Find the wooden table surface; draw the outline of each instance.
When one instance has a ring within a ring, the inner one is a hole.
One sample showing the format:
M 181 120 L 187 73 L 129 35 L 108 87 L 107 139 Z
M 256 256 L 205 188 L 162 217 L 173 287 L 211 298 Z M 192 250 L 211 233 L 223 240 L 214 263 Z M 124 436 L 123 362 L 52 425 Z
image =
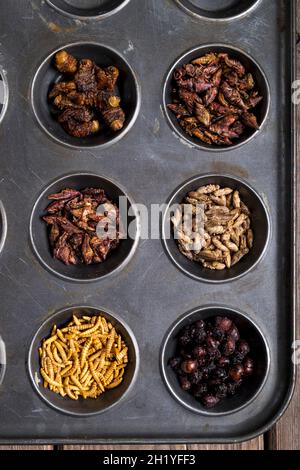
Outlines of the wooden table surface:
M 225 445 L 160 445 L 126 446 L 115 445 L 83 446 L 55 446 L 56 450 L 87 450 L 91 449 L 106 450 L 132 449 L 163 450 L 242 450 L 286 450 L 291 449 L 296 450 L 300 450 L 300 373 L 298 376 L 295 393 L 292 401 L 287 411 L 280 421 L 266 434 L 250 441 L 239 444 Z M 298 79 L 300 79 L 300 0 L 297 0 L 298 12 L 297 16 L 298 26 L 298 46 L 297 53 Z M 37 449 L 54 450 L 53 446 L 0 446 L 0 450 Z M 298 273 L 300 266 L 300 217 L 298 217 L 297 224 L 297 232 L 299 237 L 299 241 L 297 247 Z M 300 201 L 300 173 L 298 170 L 297 175 L 297 200 Z M 298 155 L 297 153 L 298 168 L 300 168 L 300 131 L 297 135 L 298 147 Z M 300 321 L 297 321 L 297 330 L 296 337 L 300 340 Z M 300 297 L 300 282 L 297 282 L 297 288 L 298 306 Z M 298 105 L 298 122 L 300 125 L 300 105 Z

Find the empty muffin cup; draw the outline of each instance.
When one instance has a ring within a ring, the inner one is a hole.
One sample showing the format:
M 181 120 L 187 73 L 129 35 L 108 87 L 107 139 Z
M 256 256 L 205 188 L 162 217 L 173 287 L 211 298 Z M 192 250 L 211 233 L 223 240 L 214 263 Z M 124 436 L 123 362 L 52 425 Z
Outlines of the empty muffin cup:
M 270 104 L 270 90 L 267 78 L 264 72 L 256 60 L 244 51 L 230 45 L 222 44 L 215 44 L 211 43 L 196 47 L 180 56 L 171 67 L 167 74 L 163 88 L 163 107 L 168 123 L 178 136 L 194 147 L 202 150 L 214 152 L 222 152 L 236 149 L 247 143 L 261 132 L 268 115 Z M 232 141 L 232 145 L 223 145 L 209 144 L 204 142 L 198 138 L 185 132 L 180 125 L 176 116 L 167 106 L 173 102 L 174 78 L 174 71 L 185 64 L 187 64 L 200 57 L 212 52 L 219 53 L 227 53 L 230 58 L 237 60 L 245 67 L 246 72 L 252 74 L 255 84 L 255 88 L 263 99 L 254 109 L 257 120 L 258 129 L 246 127 L 244 131 L 239 137 Z
M 3 249 L 7 233 L 7 220 L 6 213 L 2 202 L 0 199 L 0 254 Z
M 207 0 L 175 0 L 180 7 L 186 12 L 202 20 L 211 20 L 216 22 L 221 21 L 227 21 L 241 18 L 248 14 L 257 7 L 261 0 L 213 0 L 215 1 Z
M 44 131 L 58 143 L 71 147 L 80 149 L 97 148 L 105 148 L 114 143 L 118 142 L 121 138 L 127 134 L 134 124 L 138 115 L 140 107 L 140 87 L 135 73 L 127 61 L 116 51 L 110 47 L 101 44 L 90 42 L 78 42 L 62 46 L 50 53 L 46 59 L 40 65 L 33 79 L 31 87 L 31 103 L 34 114 L 39 124 Z M 61 50 L 65 50 L 77 59 L 91 59 L 99 66 L 104 67 L 115 66 L 119 71 L 119 77 L 117 83 L 117 91 L 121 99 L 121 105 L 125 115 L 125 121 L 122 129 L 115 132 L 105 125 L 101 125 L 101 130 L 84 137 L 76 137 L 67 133 L 58 121 L 58 111 L 49 98 L 49 93 L 55 83 L 59 82 L 63 76 L 55 67 L 54 59 L 56 53 Z
M 7 80 L 4 72 L 1 66 L 0 67 L 0 125 L 5 115 L 7 109 L 9 96 L 9 92 Z
M 66 16 L 77 19 L 81 20 L 85 20 L 94 19 L 94 20 L 106 18 L 118 12 L 128 4 L 130 0 L 46 0 L 48 4 L 52 7 L 58 12 Z
M 96 415 L 107 411 L 119 403 L 127 396 L 133 387 L 138 373 L 139 365 L 139 352 L 137 342 L 133 333 L 129 326 L 120 318 L 115 314 L 101 308 L 85 306 L 80 306 L 76 307 L 69 307 L 59 311 L 47 319 L 43 323 L 35 334 L 31 342 L 28 355 L 28 369 L 30 378 L 33 386 L 37 393 L 46 403 L 54 408 L 58 411 L 74 416 L 85 417 Z M 76 402 L 68 397 L 63 397 L 44 387 L 42 377 L 40 374 L 40 365 L 39 348 L 43 339 L 49 337 L 53 326 L 57 325 L 58 328 L 62 328 L 71 321 L 74 313 L 79 319 L 83 316 L 96 316 L 100 315 L 113 325 L 118 333 L 120 333 L 128 348 L 128 363 L 125 369 L 124 378 L 120 385 L 113 389 L 107 390 L 97 398 L 89 398 L 83 399 L 81 396 Z
M 218 416 L 236 413 L 254 401 L 263 388 L 268 376 L 270 364 L 270 354 L 268 345 L 264 335 L 258 326 L 241 311 L 229 307 L 218 305 L 211 305 L 197 308 L 185 314 L 171 326 L 164 339 L 162 345 L 160 365 L 163 379 L 168 389 L 175 399 L 183 406 L 196 413 L 208 416 Z M 248 342 L 250 349 L 249 355 L 254 362 L 254 372 L 252 376 L 246 378 L 238 390 L 236 396 L 226 397 L 222 400 L 213 408 L 205 408 L 200 401 L 187 391 L 183 390 L 176 374 L 169 364 L 169 360 L 178 354 L 178 335 L 182 328 L 200 320 L 205 320 L 216 316 L 225 316 L 234 322 L 239 331 L 241 338 Z
M 30 237 L 32 246 L 35 253 L 40 262 L 52 273 L 66 280 L 81 282 L 89 282 L 99 280 L 105 278 L 111 274 L 120 272 L 131 259 L 136 249 L 138 243 L 140 230 L 139 225 L 139 218 L 133 201 L 126 191 L 119 184 L 108 178 L 94 174 L 82 173 L 75 173 L 58 179 L 45 188 L 38 198 L 32 210 L 30 221 Z M 88 264 L 67 265 L 53 256 L 49 241 L 49 230 L 42 218 L 46 214 L 45 210 L 49 204 L 48 195 L 59 192 L 67 188 L 81 190 L 88 188 L 98 188 L 104 190 L 108 199 L 119 207 L 119 198 L 123 196 L 124 212 L 127 210 L 127 215 L 120 210 L 120 227 L 122 227 L 123 238 L 120 241 L 119 245 L 109 253 L 105 261 L 95 264 Z
M 164 246 L 173 263 L 182 271 L 196 280 L 213 283 L 221 283 L 236 280 L 248 273 L 261 261 L 267 249 L 271 232 L 271 223 L 268 211 L 263 200 L 256 190 L 243 180 L 237 177 L 227 175 L 211 174 L 206 174 L 191 178 L 176 189 L 167 202 L 167 207 L 164 213 L 162 221 L 162 238 Z M 241 259 L 238 263 L 231 267 L 221 270 L 211 270 L 205 267 L 199 262 L 189 259 L 180 252 L 174 236 L 173 226 L 171 220 L 174 210 L 178 204 L 181 204 L 189 192 L 196 191 L 199 187 L 211 184 L 217 185 L 239 191 L 241 200 L 245 203 L 250 212 L 251 226 L 254 234 L 253 245 L 248 254 Z

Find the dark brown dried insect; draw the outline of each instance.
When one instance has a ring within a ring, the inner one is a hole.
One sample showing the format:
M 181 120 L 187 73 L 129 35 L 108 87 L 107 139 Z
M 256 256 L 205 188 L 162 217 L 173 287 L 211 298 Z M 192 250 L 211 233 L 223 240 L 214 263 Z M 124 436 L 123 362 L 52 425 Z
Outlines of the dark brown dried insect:
M 259 129 L 259 125 L 255 114 L 248 112 L 259 104 L 263 98 L 255 89 L 255 82 L 252 74 L 246 71 L 243 64 L 226 53 L 217 53 L 211 52 L 192 61 L 192 63 L 185 64 L 175 70 L 173 77 L 175 85 L 173 102 L 168 104 L 168 108 L 176 115 L 180 125 L 186 133 L 209 145 L 229 146 L 233 144 L 233 140 L 237 140 L 243 135 L 247 128 Z
M 108 200 L 103 189 L 93 188 L 87 188 L 81 191 L 67 188 L 58 193 L 49 195 L 48 199 L 52 201 L 46 210 L 47 214 L 43 218 L 44 222 L 49 226 L 49 241 L 53 252 L 53 256 L 67 265 L 74 264 L 88 264 L 102 263 L 107 257 L 109 253 L 119 245 L 120 234 L 119 231 L 119 210 L 112 202 Z M 98 237 L 97 224 L 103 221 L 105 224 L 101 238 Z M 108 219 L 114 222 L 114 232 L 110 231 L 108 225 Z M 97 208 L 102 203 L 105 211 L 97 214 Z
M 63 127 L 68 134 L 78 138 L 85 137 L 98 132 L 105 126 L 116 132 L 123 128 L 125 121 L 125 114 L 120 105 L 120 97 L 118 96 L 116 88 L 119 75 L 119 71 L 116 67 L 112 66 L 105 68 L 100 68 L 91 59 L 82 59 L 78 61 L 66 51 L 62 50 L 55 55 L 55 64 L 58 70 L 67 75 L 59 82 L 54 84 L 49 93 L 49 98 L 54 100 L 52 104 L 62 112 L 58 115 L 58 121 Z
M 178 380 L 182 389 L 188 392 L 206 408 L 213 408 L 222 400 L 237 394 L 241 386 L 255 371 L 254 362 L 248 355 L 250 351 L 249 343 L 243 339 L 239 341 L 236 352 L 235 343 L 231 338 L 232 331 L 236 331 L 236 337 L 239 337 L 239 332 L 232 320 L 225 316 L 217 316 L 206 320 L 201 320 L 183 327 L 179 333 L 176 355 L 168 360 L 168 364 L 178 376 Z M 226 355 L 221 355 L 225 351 Z M 239 361 L 237 356 L 240 355 Z

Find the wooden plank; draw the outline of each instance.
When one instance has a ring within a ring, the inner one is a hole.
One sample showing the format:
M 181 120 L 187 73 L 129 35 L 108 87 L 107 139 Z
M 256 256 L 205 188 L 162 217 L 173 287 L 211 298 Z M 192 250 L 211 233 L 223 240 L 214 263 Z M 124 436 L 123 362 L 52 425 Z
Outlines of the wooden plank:
M 191 451 L 200 450 L 264 450 L 264 438 L 265 437 L 261 436 L 256 439 L 242 443 L 237 444 L 233 444 L 201 445 L 196 444 L 192 445 L 135 445 L 130 446 L 126 445 L 101 445 L 63 446 L 63 450 L 112 450 L 110 451 L 119 450 L 151 450 L 155 451 L 162 450 L 193 450 Z
M 0 451 L 9 450 L 17 450 L 15 451 L 22 450 L 53 450 L 53 446 L 48 445 L 40 446 L 29 446 L 16 445 L 12 446 L 0 446 Z
M 262 435 L 257 438 L 252 440 L 241 443 L 233 444 L 227 444 L 205 445 L 189 445 L 187 446 L 188 450 L 202 450 L 200 451 L 208 450 L 264 450 L 264 436 Z
M 67 446 L 63 446 L 63 450 L 100 450 L 104 451 L 109 450 L 113 451 L 118 450 L 150 450 L 154 451 L 159 450 L 186 450 L 187 447 L 184 445 L 71 445 Z
M 299 420 L 300 412 L 300 378 L 298 373 L 298 375 L 295 392 L 293 399 L 287 411 L 280 421 L 278 422 L 266 436 L 266 442 L 269 449 L 280 450 L 286 450 L 290 449 L 295 450 L 300 450 L 300 424 Z M 300 116 L 300 105 L 297 106 L 297 148 L 297 162 L 298 166 L 297 177 L 297 200 L 298 204 L 297 219 L 297 234 L 298 238 L 297 251 L 297 256 L 298 264 L 297 268 L 298 278 L 300 271 L 300 212 L 299 214 L 300 207 L 299 203 L 300 199 L 300 175 L 299 171 L 300 165 L 300 134 L 299 130 Z M 300 27 L 300 0 L 297 0 L 297 25 L 298 37 L 299 39 Z M 300 79 L 300 43 L 299 41 L 297 52 L 297 78 Z M 297 286 L 297 312 L 299 312 L 300 284 L 298 281 Z M 297 321 L 297 327 L 296 338 L 300 339 L 300 321 Z

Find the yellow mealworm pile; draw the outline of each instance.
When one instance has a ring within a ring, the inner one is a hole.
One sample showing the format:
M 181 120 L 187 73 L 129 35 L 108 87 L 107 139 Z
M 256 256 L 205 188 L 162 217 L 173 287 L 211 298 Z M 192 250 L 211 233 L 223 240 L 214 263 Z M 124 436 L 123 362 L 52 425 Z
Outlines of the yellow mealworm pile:
M 105 391 L 116 387 L 121 384 L 128 361 L 128 348 L 120 335 L 116 331 L 112 324 L 102 316 L 84 316 L 80 318 L 73 314 L 73 320 L 60 330 L 55 324 L 48 339 L 44 339 L 39 350 L 41 365 L 40 371 L 44 381 L 44 386 L 64 397 L 67 396 L 76 401 L 79 397 L 88 398 L 97 398 Z

